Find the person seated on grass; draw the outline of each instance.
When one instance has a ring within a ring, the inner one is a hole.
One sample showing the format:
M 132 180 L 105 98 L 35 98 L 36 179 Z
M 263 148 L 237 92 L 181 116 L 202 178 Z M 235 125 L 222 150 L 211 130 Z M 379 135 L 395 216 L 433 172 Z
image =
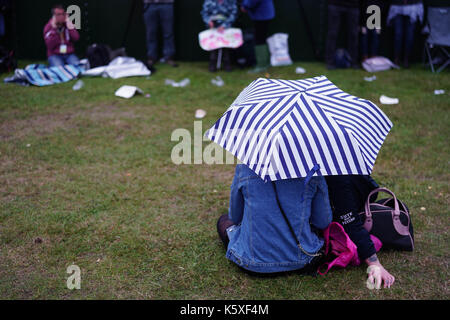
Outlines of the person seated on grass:
M 361 261 L 365 261 L 368 266 L 378 266 L 380 272 L 375 272 L 376 269 L 372 269 L 368 276 L 374 277 L 375 283 L 384 283 L 384 288 L 389 287 L 394 283 L 395 279 L 381 264 L 377 256 L 375 248 L 369 233 L 364 227 L 364 222 L 360 217 L 359 213 L 364 211 L 364 207 L 368 196 L 371 191 L 379 187 L 377 183 L 369 176 L 359 175 L 343 175 L 339 176 L 329 176 L 325 177 L 328 187 L 328 191 L 333 214 L 333 220 L 339 223 L 343 226 L 345 231 L 357 247 L 358 255 Z M 375 201 L 378 195 L 374 195 L 371 201 Z
M 325 179 L 321 176 L 313 177 L 305 184 L 305 178 L 290 179 L 271 182 L 265 182 L 247 166 L 243 164 L 237 164 L 231 190 L 229 214 L 220 217 L 217 223 L 217 229 L 220 237 L 227 249 L 226 257 L 240 267 L 252 273 L 265 274 L 272 274 L 280 272 L 298 270 L 304 271 L 310 269 L 314 274 L 321 259 L 320 255 L 324 242 L 319 235 L 332 221 L 332 214 L 328 196 L 328 191 Z
M 47 49 L 48 62 L 50 67 L 55 66 L 59 66 L 68 64 L 77 65 L 79 64 L 79 60 L 75 53 L 74 43 L 79 40 L 80 36 L 74 25 L 70 20 L 63 6 L 58 4 L 52 7 L 52 17 L 46 25 L 43 32 L 45 42 Z

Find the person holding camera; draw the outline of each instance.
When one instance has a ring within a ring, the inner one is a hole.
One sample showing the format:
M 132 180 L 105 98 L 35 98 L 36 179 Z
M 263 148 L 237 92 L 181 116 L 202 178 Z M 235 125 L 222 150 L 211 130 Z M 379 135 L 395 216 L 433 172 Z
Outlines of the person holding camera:
M 69 19 L 65 9 L 63 6 L 58 4 L 52 7 L 52 17 L 46 25 L 43 32 L 45 42 L 47 49 L 48 62 L 50 67 L 55 66 L 59 66 L 68 64 L 77 65 L 79 64 L 79 60 L 75 53 L 75 48 L 74 43 L 78 41 L 80 37 L 79 34 L 74 25 Z

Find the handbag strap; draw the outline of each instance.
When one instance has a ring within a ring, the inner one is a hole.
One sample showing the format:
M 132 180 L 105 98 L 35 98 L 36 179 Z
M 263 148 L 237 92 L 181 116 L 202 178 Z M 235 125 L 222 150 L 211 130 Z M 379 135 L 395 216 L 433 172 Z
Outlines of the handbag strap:
M 297 247 L 306 255 L 314 257 L 321 256 L 321 253 L 316 254 L 312 254 L 303 249 L 297 236 L 289 220 L 282 207 L 279 199 L 277 190 L 276 185 L 273 181 L 272 183 L 274 190 L 277 203 L 278 206 L 281 212 L 283 217 L 287 224 L 289 228 L 290 232 L 294 238 L 297 244 Z
M 389 194 L 393 197 L 394 201 L 394 216 L 400 217 L 400 211 L 398 201 L 394 193 L 390 190 L 386 188 L 377 188 L 372 191 L 368 194 L 367 200 L 365 204 L 365 210 L 366 218 L 370 218 L 372 215 L 370 208 L 370 199 L 373 194 L 380 192 L 384 192 Z
M 409 222 L 409 216 L 406 210 L 405 213 L 407 214 L 408 220 L 408 225 L 403 225 L 400 220 L 400 210 L 398 201 L 394 193 L 390 190 L 386 188 L 378 188 L 370 192 L 368 196 L 367 200 L 365 204 L 365 212 L 366 218 L 364 224 L 365 229 L 370 232 L 373 226 L 373 222 L 372 213 L 370 207 L 370 199 L 373 194 L 377 192 L 384 192 L 389 194 L 393 197 L 394 203 L 394 210 L 390 212 L 392 212 L 393 225 L 396 231 L 401 235 L 410 235 L 409 230 Z

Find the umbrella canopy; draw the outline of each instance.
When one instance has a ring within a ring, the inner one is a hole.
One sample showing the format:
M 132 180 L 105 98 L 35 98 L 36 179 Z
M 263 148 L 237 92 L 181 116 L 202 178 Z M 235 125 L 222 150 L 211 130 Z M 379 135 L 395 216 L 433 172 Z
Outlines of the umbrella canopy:
M 206 136 L 234 155 L 243 163 L 247 165 L 264 180 L 274 180 L 304 177 L 309 177 L 313 175 L 366 175 L 371 173 L 378 153 L 384 140 L 392 126 L 391 120 L 372 102 L 350 95 L 342 91 L 324 76 L 300 80 L 280 80 L 259 78 L 246 87 L 219 120 L 206 132 Z

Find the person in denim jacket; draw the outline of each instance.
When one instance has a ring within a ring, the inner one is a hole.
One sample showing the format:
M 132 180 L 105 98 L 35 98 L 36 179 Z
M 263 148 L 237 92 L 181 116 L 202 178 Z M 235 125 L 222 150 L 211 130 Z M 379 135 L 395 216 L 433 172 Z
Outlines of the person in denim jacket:
M 201 13 L 202 18 L 205 24 L 210 28 L 216 28 L 220 31 L 222 31 L 226 28 L 230 28 L 236 19 L 238 10 L 236 0 L 205 0 L 203 6 Z M 217 71 L 218 50 L 211 51 L 210 56 L 209 71 L 213 72 Z M 227 71 L 231 71 L 231 58 L 229 49 L 224 48 L 222 49 L 223 55 L 224 69 Z
M 248 167 L 242 164 L 237 164 L 231 190 L 229 214 L 221 217 L 217 224 L 219 235 L 227 247 L 226 257 L 240 267 L 252 272 L 263 273 L 271 273 L 296 270 L 307 267 L 317 255 L 325 243 L 319 236 L 319 231 L 324 229 L 332 222 L 332 213 L 329 202 L 327 185 L 324 177 L 312 177 L 306 185 L 304 178 L 290 179 L 271 182 L 265 182 Z M 295 239 L 280 210 L 275 192 L 277 193 L 280 204 L 296 235 Z M 301 245 L 301 249 L 297 245 L 297 238 Z

